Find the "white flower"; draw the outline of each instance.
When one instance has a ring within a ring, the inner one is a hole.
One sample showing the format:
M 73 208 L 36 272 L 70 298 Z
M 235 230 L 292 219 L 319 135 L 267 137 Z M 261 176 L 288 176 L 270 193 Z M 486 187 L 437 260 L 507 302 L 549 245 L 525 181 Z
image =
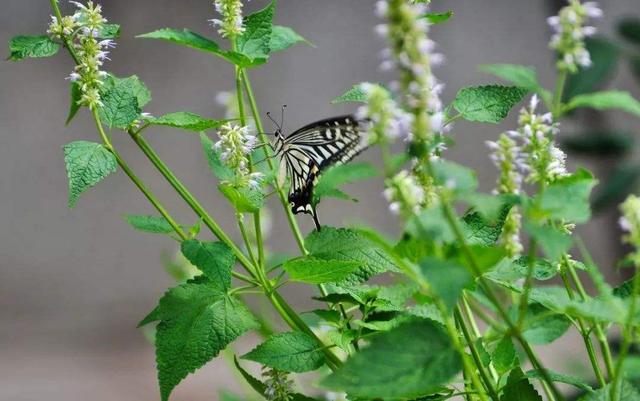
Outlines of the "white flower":
M 245 30 L 243 26 L 242 11 L 243 6 L 241 0 L 215 0 L 214 5 L 216 10 L 222 17 L 222 19 L 213 19 L 209 20 L 214 27 L 218 27 L 218 33 L 224 37 L 235 37 L 242 34 Z
M 423 189 L 417 182 L 415 177 L 406 170 L 402 170 L 392 178 L 387 180 L 387 187 L 383 193 L 388 202 L 390 202 L 389 209 L 393 214 L 402 214 L 406 217 L 417 214 L 425 200 L 425 193 Z

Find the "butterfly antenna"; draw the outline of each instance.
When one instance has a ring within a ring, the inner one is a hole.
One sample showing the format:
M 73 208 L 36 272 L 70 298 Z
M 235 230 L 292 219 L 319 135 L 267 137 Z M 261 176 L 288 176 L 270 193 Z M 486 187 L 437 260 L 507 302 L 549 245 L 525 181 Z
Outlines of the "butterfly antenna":
M 282 130 L 282 127 L 284 127 L 284 116 L 285 110 L 287 106 L 288 105 L 284 104 L 281 109 L 281 122 L 280 126 Z
M 282 129 L 280 125 L 275 121 L 271 115 L 270 111 L 269 113 L 268 111 L 266 114 L 269 119 L 274 123 L 279 130 L 281 130 Z

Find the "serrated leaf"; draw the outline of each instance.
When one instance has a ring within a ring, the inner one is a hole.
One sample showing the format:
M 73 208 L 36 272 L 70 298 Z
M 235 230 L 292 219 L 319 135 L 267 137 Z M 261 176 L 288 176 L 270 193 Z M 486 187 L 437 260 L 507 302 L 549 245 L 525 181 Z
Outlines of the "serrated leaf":
M 593 392 L 593 388 L 582 379 L 577 377 L 563 374 L 559 373 L 546 369 L 548 375 L 554 382 L 558 382 L 568 384 L 580 389 L 584 391 Z M 530 370 L 525 373 L 525 377 L 536 379 L 542 379 L 542 371 L 533 369 L 535 370 Z
M 259 363 L 282 371 L 299 373 L 313 371 L 319 368 L 325 363 L 325 359 L 322 347 L 314 338 L 303 332 L 288 332 L 271 336 L 264 342 L 248 353 L 242 356 L 242 359 L 248 359 Z
M 505 259 L 496 265 L 494 269 L 485 274 L 489 279 L 509 283 L 513 283 L 519 280 L 526 278 L 528 271 L 528 258 L 524 256 L 512 261 L 507 259 Z M 544 281 L 548 280 L 556 276 L 559 273 L 557 265 L 543 259 L 536 259 L 535 261 L 533 273 L 533 278 L 537 280 Z
M 377 169 L 369 163 L 349 163 L 335 166 L 330 168 L 320 176 L 314 190 L 314 203 L 318 204 L 323 197 L 331 197 L 348 200 L 354 200 L 339 189 L 340 186 L 358 181 L 372 178 L 378 175 Z
M 573 97 L 565 107 L 566 111 L 584 107 L 600 110 L 620 110 L 640 117 L 640 102 L 631 96 L 628 92 L 612 90 L 610 91 L 603 91 L 580 95 Z
M 519 367 L 515 367 L 510 373 L 505 387 L 504 387 L 502 396 L 500 397 L 500 401 L 543 401 L 543 399 L 532 385 Z
M 210 285 L 214 286 L 221 291 L 225 291 L 229 289 L 231 285 L 231 271 L 235 261 L 235 256 L 230 248 L 226 244 L 219 242 L 204 242 L 193 239 L 184 241 L 181 243 L 181 251 L 184 256 L 206 276 L 210 279 Z
M 494 245 L 500 237 L 506 219 L 512 206 L 509 204 L 505 204 L 496 220 L 494 221 L 489 220 L 483 216 L 478 212 L 470 212 L 464 215 L 462 219 L 462 227 L 468 242 L 475 245 L 490 246 Z
M 36 58 L 49 57 L 55 55 L 60 49 L 60 45 L 47 36 L 43 35 L 39 36 L 31 36 L 22 35 L 11 38 L 9 44 L 10 55 L 7 60 L 18 61 L 28 58 Z
M 221 161 L 219 153 L 214 147 L 214 142 L 203 132 L 200 133 L 201 144 L 207 160 L 210 169 L 215 177 L 223 181 L 231 180 L 235 175 L 233 171 L 225 165 Z
M 464 289 L 469 287 L 473 282 L 473 277 L 465 267 L 452 261 L 445 260 L 429 257 L 420 262 L 420 268 L 421 273 L 425 280 L 429 283 L 429 287 L 433 294 L 441 299 L 450 309 L 454 308 Z
M 261 209 L 265 200 L 263 191 L 246 187 L 237 187 L 229 183 L 224 183 L 218 184 L 218 188 L 224 196 L 228 199 L 238 212 L 243 213 L 255 213 Z
M 297 33 L 291 28 L 285 26 L 273 25 L 269 45 L 270 53 L 278 52 L 289 48 L 299 43 L 304 43 L 312 45 L 309 41 Z
M 536 71 L 533 67 L 514 64 L 492 64 L 488 65 L 483 65 L 479 67 L 480 71 L 496 76 L 517 86 L 539 94 L 543 98 L 545 102 L 550 102 L 552 96 L 550 92 L 542 87 L 539 82 L 537 76 Z
M 245 29 L 244 33 L 237 38 L 237 45 L 240 52 L 248 57 L 252 59 L 264 59 L 268 58 L 270 51 L 270 43 L 272 35 L 272 22 L 275 10 L 275 1 L 271 1 L 268 6 L 261 10 L 245 17 L 243 21 L 243 25 Z
M 124 89 L 137 99 L 139 108 L 141 108 L 147 105 L 151 100 L 151 94 L 149 90 L 142 80 L 138 76 L 134 75 L 124 78 L 118 78 L 113 75 L 109 75 L 103 84 L 101 92 L 104 93 L 115 88 L 122 88 Z
M 79 86 L 77 82 L 72 82 L 70 86 L 70 104 L 68 116 L 65 125 L 68 125 L 74 118 L 81 107 L 80 102 L 82 94 Z
M 208 362 L 230 343 L 249 330 L 259 328 L 258 323 L 247 308 L 241 302 L 222 291 L 218 284 L 205 279 L 197 278 L 170 290 L 160 299 L 158 312 L 161 320 L 157 327 L 156 338 L 156 356 L 162 401 L 167 401 L 173 389 L 188 375 Z
M 539 206 L 548 218 L 559 220 L 564 220 L 576 223 L 583 223 L 589 220 L 591 214 L 589 198 L 593 187 L 595 186 L 597 182 L 590 173 L 582 169 L 580 169 L 572 175 L 560 178 L 548 186 L 538 197 Z
M 422 18 L 425 18 L 429 23 L 433 24 L 437 24 L 445 22 L 451 18 L 454 14 L 455 13 L 451 10 L 448 11 L 443 13 L 428 13 L 423 15 Z
M 351 260 L 330 260 L 311 258 L 301 258 L 288 261 L 284 263 L 283 268 L 289 275 L 291 280 L 313 284 L 319 284 L 340 282 L 350 276 L 360 268 L 361 263 Z
M 117 169 L 117 161 L 114 155 L 105 147 L 101 144 L 85 141 L 75 141 L 64 146 L 64 156 L 69 184 L 69 207 L 73 208 L 82 193 L 95 185 Z
M 119 37 L 121 32 L 121 28 L 120 25 L 116 24 L 104 24 L 98 33 L 98 37 L 101 39 L 115 39 Z
M 640 18 L 635 16 L 626 16 L 621 19 L 618 23 L 617 28 L 619 34 L 624 38 L 633 44 L 640 45 Z
M 568 330 L 571 325 L 571 321 L 564 315 L 550 312 L 547 308 L 539 304 L 529 304 L 526 310 L 523 332 L 524 338 L 530 343 L 534 345 L 542 345 L 551 343 L 562 336 Z
M 103 104 L 100 108 L 100 114 L 101 120 L 111 128 L 115 128 L 126 129 L 140 116 L 141 108 L 149 102 L 151 98 L 148 90 L 144 84 L 135 76 L 122 79 L 110 76 L 105 82 L 101 90 L 101 100 Z
M 358 102 L 367 103 L 367 94 L 363 88 L 362 83 L 354 85 L 354 86 L 346 92 L 332 100 L 331 103 L 335 104 L 347 102 Z
M 640 401 L 640 394 L 633 384 L 623 379 L 620 385 L 621 387 L 618 394 L 619 396 L 618 400 L 631 401 Z M 611 401 L 610 393 L 612 384 L 610 383 L 605 386 L 592 392 L 585 395 L 578 400 L 580 401 Z
M 135 229 L 139 231 L 150 233 L 163 234 L 167 234 L 175 232 L 173 228 L 164 217 L 159 216 L 137 215 L 127 215 L 126 218 L 127 222 Z
M 508 114 L 512 107 L 521 101 L 527 92 L 527 89 L 512 86 L 490 85 L 485 86 L 480 86 L 464 88 L 459 91 L 453 103 L 453 107 L 466 119 L 470 121 L 492 123 L 498 123 L 504 119 Z
M 559 231 L 554 227 L 525 222 L 524 226 L 526 231 L 534 238 L 545 253 L 552 261 L 557 260 L 560 256 L 571 248 L 572 240 L 570 236 L 564 233 Z
M 592 62 L 588 67 L 579 67 L 577 74 L 569 74 L 565 86 L 563 101 L 573 98 L 575 96 L 593 91 L 600 87 L 604 86 L 614 73 L 616 69 L 619 55 L 619 50 L 617 46 L 605 38 L 597 37 L 587 37 L 585 41 L 586 50 L 589 52 Z
M 360 264 L 360 268 L 356 271 L 344 279 L 344 283 L 358 283 L 366 280 L 375 275 L 388 271 L 395 271 L 396 269 L 391 257 L 381 248 L 355 230 L 347 229 L 338 229 L 327 226 L 323 226 L 322 230 L 313 232 L 306 238 L 305 243 L 310 255 L 315 258 L 327 260 L 336 260 L 356 262 Z
M 347 360 L 343 367 L 320 382 L 322 386 L 332 390 L 346 391 L 352 396 L 366 398 L 402 398 L 409 399 L 433 393 L 446 384 L 460 371 L 462 364 L 458 353 L 453 347 L 447 334 L 434 322 L 427 320 L 409 322 L 372 338 L 369 346 Z
M 176 112 L 161 116 L 161 117 L 149 119 L 148 123 L 155 125 L 167 126 L 197 132 L 205 131 L 210 129 L 217 128 L 227 122 L 227 120 L 213 120 L 204 118 L 196 114 L 187 112 Z
M 519 365 L 519 363 L 516 351 L 512 341 L 510 337 L 506 336 L 500 340 L 491 354 L 491 359 L 498 373 L 503 375 L 514 367 Z

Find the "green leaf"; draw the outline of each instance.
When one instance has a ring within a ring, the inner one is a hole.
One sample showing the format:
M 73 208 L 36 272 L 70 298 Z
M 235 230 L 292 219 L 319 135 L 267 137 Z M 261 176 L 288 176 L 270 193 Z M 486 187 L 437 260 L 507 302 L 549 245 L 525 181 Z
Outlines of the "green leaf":
M 255 378 L 244 369 L 240 365 L 238 360 L 234 356 L 234 363 L 236 368 L 251 387 L 259 394 L 264 397 L 266 396 L 267 386 L 259 380 Z M 299 393 L 292 393 L 291 396 L 290 401 L 318 401 Z
M 504 387 L 502 396 L 500 397 L 500 401 L 543 401 L 543 399 L 532 385 L 519 367 L 517 367 L 510 372 L 506 386 Z
M 446 384 L 460 371 L 462 364 L 458 353 L 453 347 L 447 334 L 434 322 L 427 320 L 409 322 L 372 338 L 369 346 L 347 360 L 343 367 L 323 380 L 321 385 L 332 390 L 346 391 L 352 396 L 366 398 L 412 398 L 433 393 Z
M 560 256 L 571 248 L 572 240 L 570 236 L 557 230 L 553 227 L 526 222 L 524 225 L 526 231 L 534 238 L 545 253 L 552 261 L 557 260 Z
M 120 25 L 116 24 L 104 24 L 100 30 L 97 36 L 101 39 L 115 39 L 119 37 L 120 37 L 121 29 Z
M 527 308 L 525 317 L 523 333 L 524 338 L 530 343 L 534 345 L 540 345 L 549 344 L 564 335 L 571 325 L 571 321 L 564 315 L 550 312 L 547 308 L 539 304 L 530 304 Z
M 150 233 L 163 234 L 167 234 L 175 232 L 173 228 L 164 217 L 159 216 L 137 215 L 127 215 L 126 218 L 127 222 L 135 229 L 139 231 Z
M 313 371 L 319 368 L 324 364 L 325 360 L 322 347 L 314 338 L 302 332 L 288 332 L 271 336 L 263 343 L 242 357 L 282 371 L 299 373 Z
M 475 191 L 477 188 L 478 184 L 475 171 L 456 163 L 444 160 L 440 160 L 433 163 L 434 178 L 437 184 L 441 185 L 457 194 L 463 194 Z
M 64 157 L 69 184 L 69 199 L 68 203 L 70 208 L 74 207 L 81 194 L 95 185 L 117 169 L 117 161 L 114 155 L 105 147 L 101 144 L 85 141 L 75 141 L 64 146 Z
M 486 73 L 491 74 L 511 83 L 518 87 L 524 88 L 530 91 L 537 92 L 541 90 L 541 88 L 537 76 L 535 68 L 528 66 L 513 64 L 490 64 L 488 65 L 483 65 L 479 66 L 479 70 Z
M 60 49 L 60 45 L 47 36 L 41 35 L 43 36 L 17 36 L 12 38 L 9 43 L 10 55 L 7 60 L 18 61 L 28 58 L 36 58 L 49 57 L 55 55 Z
M 314 203 L 318 204 L 323 197 L 331 197 L 348 200 L 355 200 L 340 190 L 339 187 L 346 184 L 375 177 L 378 175 L 377 169 L 369 163 L 349 163 L 335 166 L 330 168 L 320 176 L 314 190 Z
M 626 16 L 621 19 L 618 23 L 617 29 L 619 34 L 624 38 L 633 44 L 640 45 L 640 18 L 635 16 Z
M 77 82 L 72 82 L 70 86 L 70 106 L 68 116 L 65 125 L 68 125 L 74 118 L 81 107 L 80 102 L 82 94 L 80 87 Z
M 265 200 L 263 191 L 246 187 L 237 187 L 229 183 L 224 182 L 218 185 L 218 188 L 222 193 L 240 213 L 257 213 L 262 207 Z
M 445 22 L 451 18 L 454 14 L 455 13 L 451 10 L 448 11 L 443 13 L 428 13 L 422 16 L 424 18 L 430 23 L 433 24 L 437 24 Z
M 208 164 L 214 176 L 222 181 L 227 181 L 233 179 L 235 175 L 233 171 L 221 162 L 220 156 L 218 152 L 214 147 L 214 142 L 203 132 L 200 133 L 201 144 L 204 152 L 207 159 Z
M 156 338 L 156 359 L 162 400 L 167 401 L 172 390 L 188 375 L 208 362 L 230 343 L 250 329 L 255 329 L 260 326 L 248 309 L 238 300 L 225 293 L 218 284 L 205 279 L 197 278 L 170 290 L 160 299 L 158 313 L 161 320 L 157 327 Z
M 313 232 L 306 238 L 305 243 L 310 255 L 319 259 L 349 261 L 360 263 L 360 268 L 349 276 L 345 278 L 344 283 L 358 283 L 366 280 L 375 275 L 388 271 L 396 271 L 396 268 L 387 252 L 357 231 L 349 229 L 338 229 L 327 226 L 323 226 L 322 230 Z
M 621 381 L 621 387 L 619 393 L 619 400 L 630 401 L 640 401 L 640 394 L 633 384 L 625 380 Z M 580 401 L 611 401 L 610 393 L 611 391 L 611 382 L 605 386 L 592 392 L 585 395 L 578 400 Z
M 367 94 L 363 88 L 361 83 L 355 85 L 350 89 L 346 92 L 332 100 L 331 103 L 335 104 L 347 102 L 356 102 L 367 103 Z
M 556 220 L 565 220 L 577 223 L 583 223 L 588 221 L 591 216 L 589 197 L 591 193 L 592 188 L 596 185 L 596 181 L 588 171 L 580 169 L 570 176 L 560 178 L 548 186 L 539 196 L 539 206 L 549 218 Z
M 267 59 L 270 52 L 270 44 L 272 36 L 272 22 L 275 10 L 275 1 L 271 1 L 268 6 L 261 10 L 245 17 L 243 21 L 245 31 L 237 40 L 237 45 L 240 52 L 248 57 L 252 59 Z
M 118 78 L 112 75 L 109 75 L 103 85 L 102 92 L 104 93 L 115 88 L 122 88 L 128 92 L 137 99 L 138 105 L 141 108 L 145 107 L 151 100 L 151 93 L 145 84 L 135 74 L 126 78 Z
M 464 215 L 462 219 L 462 226 L 467 240 L 471 245 L 492 246 L 497 242 L 501 234 L 506 219 L 512 206 L 509 204 L 505 204 L 502 208 L 501 212 L 497 219 L 494 221 L 489 220 L 478 212 L 471 212 Z
M 312 45 L 310 42 L 290 28 L 285 26 L 273 25 L 269 45 L 270 53 L 281 51 L 289 48 L 299 43 L 304 43 Z
M 420 264 L 420 270 L 422 275 L 429 284 L 431 291 L 442 300 L 451 309 L 455 307 L 461 294 L 464 289 L 469 287 L 473 282 L 473 277 L 465 267 L 454 262 L 430 257 L 423 260 Z
M 565 111 L 569 111 L 578 108 L 585 107 L 600 110 L 620 110 L 640 117 L 640 102 L 633 98 L 628 92 L 612 90 L 610 91 L 603 91 L 580 95 L 573 97 L 565 107 Z
M 330 260 L 311 258 L 300 258 L 288 261 L 283 265 L 283 269 L 289 273 L 291 280 L 313 284 L 319 284 L 341 282 L 356 272 L 361 266 L 361 262 L 350 260 Z
M 149 124 L 166 126 L 198 132 L 205 131 L 209 129 L 217 128 L 227 122 L 227 120 L 213 120 L 204 118 L 196 114 L 185 112 L 177 112 L 175 113 L 167 114 L 157 118 L 148 119 Z
M 514 367 L 519 365 L 518 357 L 512 341 L 510 337 L 506 336 L 500 340 L 491 354 L 491 359 L 498 373 L 503 374 L 509 371 Z
M 141 82 L 137 76 L 133 76 L 122 79 L 111 76 L 106 81 L 101 91 L 103 105 L 100 109 L 100 116 L 103 122 L 111 128 L 113 127 L 123 129 L 127 128 L 140 116 L 141 108 L 149 102 L 151 98 L 148 90 L 145 85 Z
M 559 373 L 546 369 L 548 375 L 554 382 L 558 382 L 568 384 L 580 389 L 584 391 L 593 392 L 593 388 L 589 385 L 583 379 L 573 376 L 563 374 Z M 525 376 L 529 378 L 538 379 L 542 379 L 542 371 L 533 369 L 526 372 Z
M 490 279 L 496 281 L 500 281 L 508 283 L 513 283 L 524 278 L 526 278 L 528 270 L 528 258 L 524 256 L 512 261 L 508 259 L 504 259 L 485 275 Z M 543 259 L 536 259 L 534 264 L 533 277 L 534 279 L 542 281 L 550 280 L 558 274 L 558 269 L 557 265 Z
M 599 87 L 605 85 L 608 79 L 612 77 L 616 69 L 619 55 L 619 51 L 618 47 L 607 39 L 597 37 L 585 38 L 586 48 L 590 55 L 592 62 L 590 66 L 586 67 L 580 67 L 577 73 L 568 75 L 563 96 L 563 102 L 575 96 L 594 91 Z
M 204 242 L 193 239 L 182 242 L 181 247 L 181 251 L 184 256 L 206 276 L 211 280 L 210 285 L 215 287 L 221 291 L 227 291 L 231 285 L 231 271 L 235 261 L 235 256 L 232 251 L 226 244 L 219 242 Z
M 633 285 L 634 279 L 632 278 L 628 280 L 627 280 L 618 286 L 613 289 L 613 295 L 615 296 L 623 299 L 628 298 L 632 295 L 633 291 Z
M 512 86 L 490 85 L 485 86 L 480 86 L 464 88 L 459 91 L 453 103 L 453 107 L 466 119 L 470 121 L 493 123 L 498 123 L 506 117 L 513 106 L 520 102 L 527 92 L 527 89 Z

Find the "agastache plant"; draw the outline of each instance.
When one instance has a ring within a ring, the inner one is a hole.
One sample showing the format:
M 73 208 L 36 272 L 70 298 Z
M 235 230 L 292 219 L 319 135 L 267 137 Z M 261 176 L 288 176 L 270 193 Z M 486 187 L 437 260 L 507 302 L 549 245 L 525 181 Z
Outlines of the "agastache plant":
M 549 42 L 558 59 L 555 88 L 544 88 L 532 67 L 510 64 L 490 64 L 481 68 L 509 83 L 461 87 L 453 99 L 441 99 L 443 84 L 434 77 L 432 68 L 444 60 L 427 34 L 454 14 L 431 12 L 425 1 L 379 0 L 370 10 L 383 20 L 375 29 L 386 41 L 383 57 L 384 83 L 359 83 L 332 102 L 356 102 L 353 115 L 336 119 L 320 131 L 325 153 L 344 147 L 348 136 L 354 154 L 368 146 L 371 155 L 381 154 L 381 169 L 346 157 L 328 167 L 313 165 L 309 156 L 299 169 L 305 181 L 277 180 L 276 144 L 269 142 L 249 76 L 283 50 L 307 41 L 290 28 L 273 24 L 276 2 L 265 2 L 263 9 L 243 17 L 243 1 L 214 1 L 216 39 L 184 29 L 166 28 L 138 36 L 188 47 L 212 56 L 234 73 L 233 92 L 225 92 L 221 119 L 180 110 L 155 117 L 143 111 L 152 96 L 138 76 L 118 77 L 107 72 L 104 64 L 121 28 L 104 20 L 101 5 L 92 2 L 64 4 L 72 13 L 64 16 L 57 0 L 50 0 L 53 16 L 46 35 L 14 37 L 10 43 L 10 61 L 51 56 L 64 49 L 72 62 L 70 122 L 84 107 L 95 123 L 98 142 L 79 140 L 63 146 L 69 184 L 69 206 L 74 207 L 84 192 L 120 169 L 147 199 L 155 214 L 127 216 L 127 222 L 138 231 L 175 238 L 182 260 L 169 270 L 177 280 L 139 325 L 154 325 L 160 399 L 166 401 L 182 380 L 224 352 L 228 364 L 251 389 L 244 397 L 272 400 L 437 400 L 494 401 L 635 400 L 640 399 L 631 362 L 637 347 L 640 244 L 640 200 L 633 195 L 621 205 L 622 241 L 634 249 L 619 265 L 633 267 L 632 280 L 610 285 L 588 251 L 600 245 L 583 241 L 572 228 L 591 219 L 589 196 L 597 181 L 586 169 L 567 170 L 565 156 L 556 141 L 565 115 L 580 108 L 619 109 L 640 117 L 640 103 L 624 91 L 593 92 L 564 99 L 567 76 L 590 64 L 583 38 L 595 33 L 588 20 L 602 15 L 596 3 L 573 0 L 549 21 L 555 32 Z M 303 188 L 315 206 L 330 197 L 351 201 L 342 184 L 377 177 L 376 184 L 398 221 L 397 235 L 363 225 L 347 227 L 322 226 L 304 235 L 291 209 L 288 186 Z M 213 179 L 236 218 L 237 230 L 224 230 L 202 200 L 197 199 L 144 137 L 157 126 L 197 132 Z M 475 125 L 455 133 L 451 122 L 463 119 L 475 124 L 499 124 L 518 106 L 517 126 L 498 130 L 487 150 L 499 173 L 493 193 L 481 193 L 474 171 L 445 157 L 446 134 L 462 141 Z M 193 221 L 180 223 L 130 166 L 110 139 L 123 132 L 194 213 Z M 281 204 L 269 216 L 286 220 L 299 254 L 282 258 L 269 252 L 265 204 L 272 194 Z M 553 343 L 570 330 L 579 334 L 589 375 L 563 364 L 570 352 L 560 349 L 553 364 L 539 353 L 539 346 Z M 281 293 L 291 283 L 303 284 L 315 304 L 308 311 L 290 304 Z M 239 353 L 232 343 L 247 332 L 255 332 L 259 342 L 249 353 Z M 264 301 L 274 313 L 244 304 L 249 296 Z M 300 385 L 296 375 L 313 372 L 315 386 Z M 259 379 L 246 369 L 250 363 L 263 372 Z M 611 346 L 620 332 L 619 347 Z

